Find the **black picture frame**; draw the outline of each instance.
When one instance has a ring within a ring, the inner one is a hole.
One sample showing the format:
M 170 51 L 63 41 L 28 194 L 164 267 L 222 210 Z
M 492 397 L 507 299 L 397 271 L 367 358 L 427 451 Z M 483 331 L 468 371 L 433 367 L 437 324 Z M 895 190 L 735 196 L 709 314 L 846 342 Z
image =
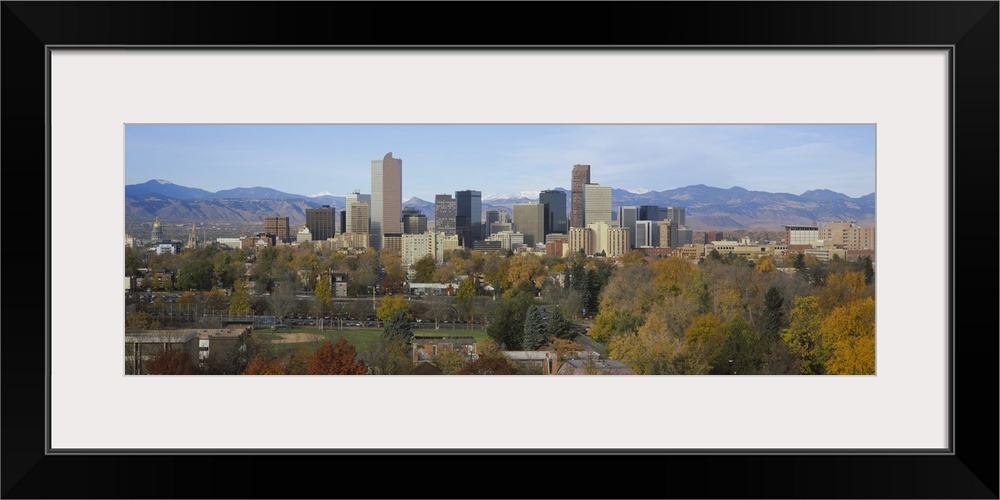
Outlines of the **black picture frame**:
M 503 45 L 614 46 L 768 46 L 809 47 L 952 46 L 953 145 L 951 226 L 952 338 L 952 454 L 689 454 L 683 455 L 484 453 L 359 454 L 350 456 L 218 454 L 51 455 L 46 450 L 47 319 L 49 290 L 66 278 L 51 276 L 47 252 L 58 236 L 47 233 L 45 254 L 26 232 L 23 243 L 6 244 L 7 262 L 32 274 L 8 280 L 6 330 L 2 338 L 3 498 L 169 497 L 294 498 L 311 495 L 317 483 L 328 489 L 322 496 L 405 498 L 409 497 L 752 498 L 998 498 L 997 395 L 997 329 L 972 298 L 985 297 L 988 309 L 996 293 L 994 258 L 956 253 L 957 240 L 974 242 L 986 234 L 977 226 L 997 210 L 999 25 L 1000 3 L 986 2 L 690 2 L 555 3 L 543 10 L 538 3 L 105 2 L 2 2 L 3 134 L 2 163 L 16 194 L 8 197 L 7 216 L 19 226 L 38 227 L 39 213 L 49 217 L 46 135 L 47 46 L 203 46 L 460 45 L 466 47 Z M 437 483 L 418 480 L 431 467 L 449 470 Z M 359 479 L 374 468 L 388 477 L 376 484 Z

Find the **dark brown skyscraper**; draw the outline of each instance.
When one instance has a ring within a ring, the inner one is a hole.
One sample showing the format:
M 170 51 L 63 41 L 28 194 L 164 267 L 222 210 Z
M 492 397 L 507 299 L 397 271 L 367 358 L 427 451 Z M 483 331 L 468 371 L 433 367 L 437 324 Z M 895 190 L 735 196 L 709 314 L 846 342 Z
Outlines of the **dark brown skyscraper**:
M 577 164 L 573 166 L 571 185 L 571 208 L 570 227 L 584 227 L 584 185 L 590 183 L 590 165 Z
M 335 209 L 326 204 L 319 208 L 309 208 L 305 209 L 306 221 L 306 226 L 310 231 L 313 240 L 325 241 L 325 239 L 336 237 L 335 225 L 336 213 Z

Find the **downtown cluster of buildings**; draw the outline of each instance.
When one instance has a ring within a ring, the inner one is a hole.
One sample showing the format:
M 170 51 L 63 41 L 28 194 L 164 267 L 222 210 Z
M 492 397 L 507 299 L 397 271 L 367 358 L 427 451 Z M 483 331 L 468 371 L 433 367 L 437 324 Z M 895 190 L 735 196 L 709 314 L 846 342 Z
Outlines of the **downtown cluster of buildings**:
M 217 239 L 218 243 L 233 247 L 248 248 L 286 243 L 312 243 L 336 250 L 362 250 L 369 247 L 396 252 L 407 267 L 428 254 L 441 263 L 447 250 L 461 248 L 483 251 L 531 251 L 563 256 L 578 253 L 614 257 L 636 248 L 677 248 L 692 241 L 692 232 L 684 227 L 685 207 L 632 206 L 618 207 L 617 218 L 612 211 L 611 187 L 591 182 L 591 165 L 574 165 L 572 169 L 570 200 L 563 190 L 541 190 L 537 202 L 514 204 L 510 212 L 504 209 L 483 211 L 481 190 L 467 190 L 435 195 L 433 222 L 420 210 L 402 207 L 402 161 L 390 152 L 381 159 L 371 161 L 371 194 L 356 192 L 346 195 L 345 207 L 341 210 L 327 205 L 305 210 L 306 222 L 297 232 L 290 228 L 288 216 L 264 217 L 262 232 L 250 237 Z
M 572 166 L 570 199 L 562 190 L 542 190 L 537 202 L 514 204 L 511 212 L 501 209 L 483 211 L 481 190 L 467 190 L 435 195 L 433 222 L 420 210 L 402 207 L 402 160 L 389 154 L 371 162 L 371 194 L 363 194 L 358 191 L 347 194 L 343 210 L 326 205 L 305 210 L 306 223 L 296 230 L 290 227 L 288 216 L 264 216 L 262 233 L 236 238 L 217 238 L 217 243 L 233 248 L 254 249 L 281 244 L 310 244 L 339 251 L 388 250 L 400 255 L 404 265 L 409 266 L 429 254 L 441 265 L 447 251 L 460 248 L 483 251 L 530 251 L 560 257 L 582 253 L 588 256 L 616 257 L 638 248 L 648 257 L 674 255 L 697 259 L 716 249 L 723 254 L 743 255 L 752 259 L 765 255 L 779 256 L 787 251 L 802 252 L 827 260 L 833 256 L 850 257 L 874 252 L 874 228 L 861 228 L 850 222 L 834 222 L 821 226 L 787 226 L 784 242 L 726 241 L 721 233 L 706 233 L 704 243 L 694 244 L 692 230 L 685 227 L 686 207 L 645 205 L 612 207 L 612 187 L 591 182 L 591 165 L 577 164 Z M 151 234 L 157 252 L 178 250 L 181 243 L 162 240 L 157 220 Z M 193 225 L 187 247 L 197 247 L 198 238 Z

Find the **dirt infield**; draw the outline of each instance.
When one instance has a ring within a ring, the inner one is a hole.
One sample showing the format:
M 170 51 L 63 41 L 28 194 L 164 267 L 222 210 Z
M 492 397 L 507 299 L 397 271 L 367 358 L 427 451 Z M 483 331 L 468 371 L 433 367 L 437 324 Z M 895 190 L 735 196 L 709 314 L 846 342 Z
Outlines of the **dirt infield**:
M 327 339 L 323 336 L 318 334 L 302 333 L 278 333 L 282 340 L 275 340 L 271 343 L 296 343 L 320 341 Z

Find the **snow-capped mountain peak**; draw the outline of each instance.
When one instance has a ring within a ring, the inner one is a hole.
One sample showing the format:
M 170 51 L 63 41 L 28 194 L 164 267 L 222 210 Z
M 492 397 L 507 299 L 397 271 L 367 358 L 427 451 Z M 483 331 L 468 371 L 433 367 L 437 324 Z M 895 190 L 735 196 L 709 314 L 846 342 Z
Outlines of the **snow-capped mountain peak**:
M 642 188 L 637 188 L 635 189 L 625 190 L 631 193 L 640 195 L 648 193 L 652 191 L 653 190 Z
M 336 196 L 332 193 L 327 191 L 323 191 L 318 193 L 307 195 L 307 197 L 314 198 L 324 196 Z
M 527 198 L 530 199 L 536 199 L 539 197 L 540 191 L 518 191 L 520 192 L 499 193 L 486 195 L 482 197 L 482 200 L 490 201 L 494 200 L 515 199 Z
M 173 184 L 169 181 L 164 179 L 156 179 L 156 182 L 161 185 L 169 185 Z

